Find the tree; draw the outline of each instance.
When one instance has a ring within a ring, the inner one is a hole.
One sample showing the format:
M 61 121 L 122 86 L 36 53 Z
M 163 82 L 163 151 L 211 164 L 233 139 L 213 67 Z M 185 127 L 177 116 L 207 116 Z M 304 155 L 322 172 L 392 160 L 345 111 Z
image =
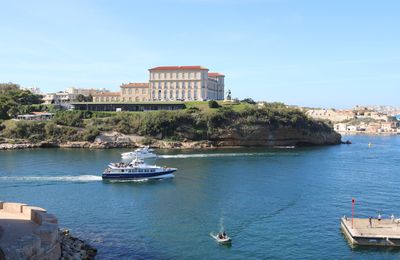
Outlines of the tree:
M 211 100 L 207 102 L 209 103 L 208 104 L 209 108 L 219 108 L 220 106 L 215 100 Z
M 246 103 L 251 104 L 256 104 L 256 102 L 251 98 L 246 98 L 240 101 Z
M 86 97 L 84 95 L 80 94 L 78 94 L 76 98 L 77 101 L 80 102 L 85 102 L 86 101 Z
M 0 83 L 0 119 L 8 119 L 11 117 L 13 117 L 19 113 L 21 106 L 28 105 L 38 104 L 42 103 L 42 96 L 31 93 L 29 90 L 21 90 L 17 84 L 9 83 Z

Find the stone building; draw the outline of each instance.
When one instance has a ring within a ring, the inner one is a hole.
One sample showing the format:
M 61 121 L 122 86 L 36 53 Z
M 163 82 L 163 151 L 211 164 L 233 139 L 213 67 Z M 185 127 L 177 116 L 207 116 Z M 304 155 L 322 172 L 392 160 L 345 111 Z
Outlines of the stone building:
M 160 100 L 164 101 L 173 100 L 223 100 L 224 94 L 224 75 L 217 73 L 209 73 L 209 69 L 201 66 L 163 66 L 159 67 L 156 67 L 149 69 L 150 77 L 149 81 L 150 93 L 150 100 Z
M 69 107 L 70 103 L 75 100 L 77 95 L 66 92 L 57 92 L 55 93 L 49 93 L 45 94 L 43 100 L 44 104 L 52 104 L 61 106 L 65 107 Z
M 305 114 L 315 119 L 324 120 L 328 120 L 332 122 L 340 122 L 346 120 L 354 119 L 355 118 L 355 114 L 350 110 L 345 110 L 325 109 L 311 109 L 305 112 L 307 113 Z
M 150 100 L 149 91 L 149 83 L 130 83 L 126 84 L 123 84 L 120 86 L 121 90 L 121 96 L 122 102 L 133 102 L 144 101 L 148 101 Z
M 110 92 L 110 91 L 104 88 L 98 89 L 100 88 L 82 88 L 68 87 L 65 92 L 71 94 L 75 95 L 75 96 L 79 95 L 90 96 L 88 95 L 93 95 L 99 93 Z
M 102 92 L 94 94 L 93 95 L 93 102 L 121 102 L 121 96 L 120 92 Z

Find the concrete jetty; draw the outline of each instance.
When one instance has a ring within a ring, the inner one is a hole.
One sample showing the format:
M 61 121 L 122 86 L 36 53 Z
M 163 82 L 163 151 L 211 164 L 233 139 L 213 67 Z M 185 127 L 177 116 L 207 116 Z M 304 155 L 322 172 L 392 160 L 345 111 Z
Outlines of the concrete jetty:
M 371 226 L 368 218 L 354 218 L 352 227 L 352 219 L 343 217 L 341 220 L 341 227 L 342 231 L 349 242 L 351 246 L 355 246 L 359 245 L 364 246 L 376 246 L 399 247 L 400 245 L 400 220 L 384 219 L 379 220 L 377 219 L 371 219 L 372 226 Z

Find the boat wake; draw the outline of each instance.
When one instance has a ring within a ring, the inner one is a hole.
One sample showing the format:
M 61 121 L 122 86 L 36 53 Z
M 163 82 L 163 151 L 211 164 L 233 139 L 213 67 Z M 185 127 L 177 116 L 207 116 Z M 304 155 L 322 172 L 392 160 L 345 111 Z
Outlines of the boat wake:
M 167 155 L 159 155 L 156 157 L 161 158 L 177 158 L 181 159 L 188 158 L 201 158 L 220 157 L 232 157 L 255 156 L 263 156 L 268 155 L 273 153 L 210 153 L 208 154 L 187 154 Z
M 101 181 L 102 177 L 101 176 L 91 175 L 80 175 L 76 176 L 4 176 L 0 177 L 0 181 L 19 182 L 88 182 Z

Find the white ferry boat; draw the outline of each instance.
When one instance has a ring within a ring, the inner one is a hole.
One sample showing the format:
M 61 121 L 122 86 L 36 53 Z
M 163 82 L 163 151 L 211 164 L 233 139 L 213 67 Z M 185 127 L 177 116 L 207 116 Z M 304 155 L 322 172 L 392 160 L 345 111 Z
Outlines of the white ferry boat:
M 103 180 L 135 180 L 152 179 L 173 178 L 174 176 L 172 173 L 178 169 L 174 168 L 162 167 L 154 165 L 149 165 L 145 163 L 142 159 L 137 158 L 130 163 L 118 162 L 120 163 L 110 163 L 102 175 Z
M 154 153 L 154 149 L 152 149 L 148 146 L 144 146 L 146 147 L 136 149 L 132 152 L 128 152 L 124 153 L 121 154 L 122 160 L 126 161 L 129 160 L 129 161 L 133 160 L 137 157 L 140 159 L 150 159 L 155 158 L 158 156 Z

